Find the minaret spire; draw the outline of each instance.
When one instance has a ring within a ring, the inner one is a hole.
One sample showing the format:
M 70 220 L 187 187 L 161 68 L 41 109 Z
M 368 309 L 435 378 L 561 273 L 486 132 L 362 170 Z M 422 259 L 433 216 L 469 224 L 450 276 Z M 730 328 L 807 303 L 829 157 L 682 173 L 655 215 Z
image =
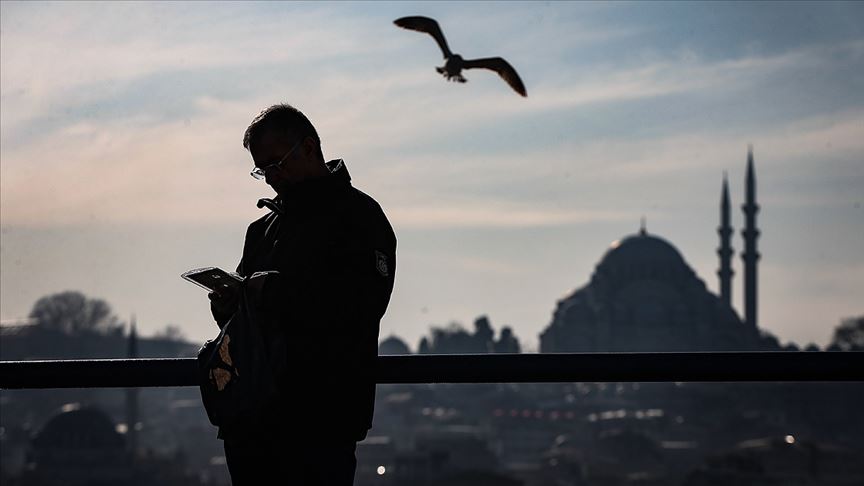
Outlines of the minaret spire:
M 127 358 L 138 358 L 138 344 L 136 324 L 136 316 L 133 314 L 130 321 L 130 330 L 128 344 L 128 349 Z
M 720 225 L 717 230 L 720 237 L 720 245 L 717 251 L 720 262 L 720 266 L 717 272 L 719 279 L 719 287 L 721 300 L 731 307 L 731 289 L 732 279 L 734 272 L 731 267 L 731 261 L 734 251 L 731 245 L 731 237 L 733 230 L 730 220 L 730 202 L 728 188 L 727 174 L 724 172 L 721 197 L 720 212 Z
M 138 432 L 137 425 L 139 420 L 138 417 L 138 388 L 127 388 L 126 393 L 126 403 L 127 443 L 130 452 L 133 458 L 137 455 L 138 441 Z M 128 343 L 128 350 L 127 357 L 131 359 L 138 358 L 138 342 L 136 324 L 136 318 L 133 313 L 130 323 L 130 329 Z
M 744 266 L 744 306 L 745 322 L 754 327 L 758 327 L 757 298 L 758 281 L 757 274 L 757 265 L 760 255 L 757 249 L 757 240 L 760 234 L 756 224 L 756 217 L 759 210 L 759 206 L 756 201 L 756 184 L 752 144 L 748 149 L 746 184 L 746 201 L 742 208 L 746 222 L 742 235 L 744 239 L 744 251 L 742 255 Z

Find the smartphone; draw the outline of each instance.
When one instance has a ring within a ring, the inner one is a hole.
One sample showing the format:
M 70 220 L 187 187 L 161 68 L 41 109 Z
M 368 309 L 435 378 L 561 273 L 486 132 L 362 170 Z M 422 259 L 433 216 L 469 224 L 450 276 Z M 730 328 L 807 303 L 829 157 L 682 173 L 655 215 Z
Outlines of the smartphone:
M 242 278 L 237 273 L 229 273 L 219 268 L 213 267 L 207 267 L 205 268 L 194 269 L 181 274 L 181 277 L 211 292 L 223 285 L 239 287 L 242 282 Z

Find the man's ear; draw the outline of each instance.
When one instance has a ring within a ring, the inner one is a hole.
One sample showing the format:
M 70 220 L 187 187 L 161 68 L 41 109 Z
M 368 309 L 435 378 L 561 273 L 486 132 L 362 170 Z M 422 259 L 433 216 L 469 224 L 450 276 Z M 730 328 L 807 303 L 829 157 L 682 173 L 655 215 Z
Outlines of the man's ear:
M 311 136 L 307 136 L 302 140 L 301 145 L 301 149 L 303 153 L 304 158 L 310 158 L 312 159 L 317 158 L 318 147 L 316 142 Z
M 310 136 L 308 136 L 303 139 L 302 144 L 302 150 L 304 158 L 316 161 L 316 162 L 323 161 L 323 152 L 320 147 L 319 143 L 315 141 L 315 139 Z

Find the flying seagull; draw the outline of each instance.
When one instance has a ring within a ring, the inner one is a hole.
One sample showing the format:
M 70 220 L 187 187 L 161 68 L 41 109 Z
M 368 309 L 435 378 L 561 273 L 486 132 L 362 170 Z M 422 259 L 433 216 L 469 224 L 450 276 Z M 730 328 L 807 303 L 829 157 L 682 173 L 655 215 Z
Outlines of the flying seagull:
M 444 76 L 447 80 L 463 83 L 467 81 L 461 74 L 462 69 L 482 68 L 494 71 L 518 93 L 525 98 L 527 93 L 523 83 L 515 70 L 507 61 L 500 57 L 473 59 L 463 59 L 460 55 L 452 53 L 438 24 L 434 19 L 421 16 L 410 16 L 400 18 L 394 21 L 395 25 L 407 29 L 428 33 L 435 39 L 441 49 L 446 62 L 443 67 L 436 67 L 436 71 Z

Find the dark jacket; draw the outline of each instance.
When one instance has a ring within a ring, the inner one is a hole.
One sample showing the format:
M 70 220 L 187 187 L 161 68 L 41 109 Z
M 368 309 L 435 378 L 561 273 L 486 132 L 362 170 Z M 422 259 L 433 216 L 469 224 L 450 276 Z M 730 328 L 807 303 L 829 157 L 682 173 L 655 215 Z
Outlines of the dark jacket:
M 279 275 L 268 275 L 263 290 L 263 299 L 253 324 L 260 326 L 270 346 L 270 356 L 279 381 L 279 394 L 252 431 L 221 427 L 220 436 L 228 439 L 252 433 L 273 434 L 296 433 L 328 434 L 362 440 L 372 423 L 375 392 L 375 369 L 379 323 L 387 307 L 394 283 L 396 239 L 393 230 L 379 205 L 371 197 L 352 187 L 347 169 L 341 159 L 327 162 L 331 175 L 305 181 L 293 187 L 290 194 L 271 200 L 260 200 L 259 207 L 266 205 L 272 211 L 249 225 L 238 273 L 247 277 L 258 271 L 278 271 Z M 224 323 L 226 316 L 213 316 Z

